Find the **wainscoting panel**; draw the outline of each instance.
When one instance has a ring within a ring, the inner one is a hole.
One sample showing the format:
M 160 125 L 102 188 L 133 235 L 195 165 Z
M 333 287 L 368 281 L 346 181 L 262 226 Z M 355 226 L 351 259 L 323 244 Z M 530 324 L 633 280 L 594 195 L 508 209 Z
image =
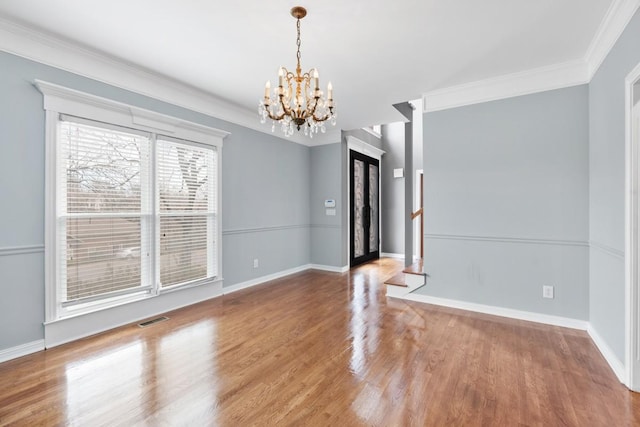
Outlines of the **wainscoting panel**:
M 579 241 L 551 240 L 496 236 L 482 236 L 430 235 L 425 236 L 425 272 L 429 275 L 426 286 L 414 292 L 440 298 L 579 320 L 589 320 L 588 243 Z M 542 298 L 542 285 L 554 286 L 554 299 Z
M 310 264 L 310 224 L 297 225 L 268 226 L 257 228 L 246 228 L 223 231 L 223 266 L 224 286 L 227 287 L 246 282 L 262 277 Z M 257 259 L 257 267 L 254 267 L 255 261 Z
M 23 351 L 21 346 L 27 343 L 38 342 L 44 338 L 44 334 L 42 322 L 44 321 L 44 245 L 30 245 L 24 246 L 6 247 L 0 248 L 0 289 L 4 296 L 0 300 L 0 351 L 18 346 L 18 352 Z
M 341 225 L 313 224 L 311 227 L 311 242 L 313 242 L 310 249 L 311 262 L 315 264 L 334 267 L 340 269 L 343 267 L 342 247 L 343 229 Z
M 591 246 L 589 266 L 590 272 L 590 301 L 589 319 L 593 330 L 601 337 L 600 341 L 606 344 L 611 354 L 621 361 L 625 361 L 625 309 L 616 309 L 625 307 L 625 285 L 624 252 L 597 242 L 592 241 Z

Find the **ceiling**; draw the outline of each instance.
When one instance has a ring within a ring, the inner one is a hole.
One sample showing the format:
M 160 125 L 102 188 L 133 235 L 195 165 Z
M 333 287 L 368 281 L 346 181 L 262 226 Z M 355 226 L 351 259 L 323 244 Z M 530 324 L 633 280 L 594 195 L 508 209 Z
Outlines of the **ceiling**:
M 601 24 L 614 0 L 351 0 L 296 1 L 286 0 L 205 1 L 201 0 L 120 0 L 98 1 L 76 0 L 0 0 L 0 16 L 177 80 L 255 112 L 267 78 L 276 81 L 278 67 L 295 68 L 295 20 L 288 14 L 292 6 L 303 5 L 309 13 L 301 22 L 303 70 L 317 67 L 323 87 L 331 79 L 337 105 L 338 129 L 351 129 L 403 120 L 392 104 L 420 98 L 425 93 L 471 82 L 577 60 L 584 58 Z

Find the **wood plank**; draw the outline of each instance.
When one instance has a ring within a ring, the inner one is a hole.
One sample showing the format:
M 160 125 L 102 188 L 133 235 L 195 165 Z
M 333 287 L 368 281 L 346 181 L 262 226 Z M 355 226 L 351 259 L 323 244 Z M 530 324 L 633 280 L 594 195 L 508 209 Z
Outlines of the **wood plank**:
M 384 281 L 385 284 L 390 285 L 405 287 L 408 287 L 405 282 L 405 276 L 404 272 L 401 272 L 397 274 Z
M 640 426 L 640 397 L 620 384 L 585 332 L 387 298 L 382 280 L 402 271 L 400 260 L 382 259 L 341 274 L 310 270 L 166 314 L 171 319 L 142 329 L 132 324 L 106 333 L 0 364 L 0 425 L 304 425 L 377 426 L 401 425 L 520 426 Z
M 407 274 L 422 274 L 423 272 L 423 259 L 421 259 L 408 266 L 403 269 L 403 272 Z

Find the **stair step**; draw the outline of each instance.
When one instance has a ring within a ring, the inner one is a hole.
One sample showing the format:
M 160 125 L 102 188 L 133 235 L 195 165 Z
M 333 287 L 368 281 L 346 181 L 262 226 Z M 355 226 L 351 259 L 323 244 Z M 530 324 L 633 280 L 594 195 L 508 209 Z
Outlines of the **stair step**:
M 421 259 L 408 266 L 404 268 L 403 273 L 421 275 L 423 274 L 423 260 Z
M 384 283 L 388 285 L 391 285 L 403 287 L 407 287 L 407 285 L 405 281 L 405 276 L 404 272 L 401 272 L 390 278 L 385 281 Z
M 413 264 L 407 267 L 401 272 L 390 278 L 385 281 L 386 287 L 386 295 L 393 297 L 401 297 L 424 285 L 426 280 L 426 276 L 423 272 L 423 263 L 421 259 Z

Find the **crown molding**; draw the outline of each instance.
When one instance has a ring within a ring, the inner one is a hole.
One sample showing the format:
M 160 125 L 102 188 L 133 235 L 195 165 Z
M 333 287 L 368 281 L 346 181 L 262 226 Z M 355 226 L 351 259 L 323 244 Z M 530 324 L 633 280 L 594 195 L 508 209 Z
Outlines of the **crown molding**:
M 135 65 L 110 55 L 80 45 L 52 34 L 15 21 L 0 15 L 0 50 L 18 56 L 82 76 L 129 91 L 226 121 L 285 140 L 308 146 L 334 143 L 335 133 L 318 135 L 312 140 L 301 135 L 296 135 L 288 138 L 271 131 L 271 126 L 260 124 L 256 113 L 238 105 L 177 80 Z
M 381 134 L 375 131 L 368 127 L 361 128 L 363 131 L 379 139 L 381 138 Z
M 423 112 L 431 112 L 513 97 L 588 83 L 589 79 L 586 62 L 577 60 L 487 79 L 429 92 L 423 95 Z
M 640 0 L 614 0 L 611 4 L 596 33 L 586 53 L 585 58 L 588 68 L 589 80 L 593 77 L 616 42 L 623 32 L 637 10 L 640 6 Z
M 496 100 L 589 83 L 596 72 L 640 6 L 640 0 L 614 0 L 611 4 L 583 58 L 582 59 L 506 75 L 437 90 L 423 94 L 423 113 L 437 111 Z

